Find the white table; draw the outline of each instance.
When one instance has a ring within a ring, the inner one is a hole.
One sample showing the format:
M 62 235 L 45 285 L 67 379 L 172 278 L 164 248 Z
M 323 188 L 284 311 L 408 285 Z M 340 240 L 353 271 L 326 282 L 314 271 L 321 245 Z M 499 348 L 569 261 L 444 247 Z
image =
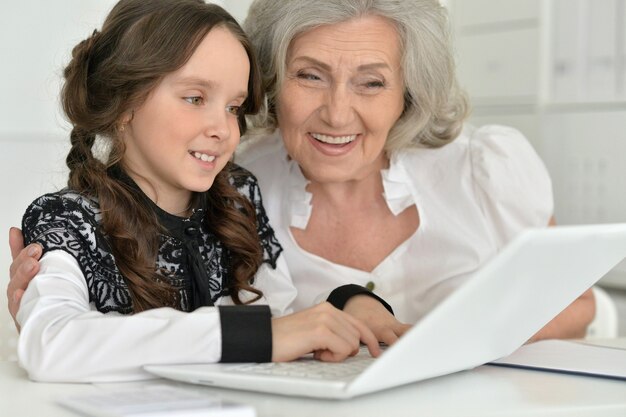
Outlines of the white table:
M 144 384 L 166 383 L 198 390 L 230 400 L 251 404 L 256 408 L 259 417 L 314 417 L 339 416 L 378 417 L 427 416 L 431 417 L 448 416 L 452 417 L 477 416 L 557 416 L 580 417 L 626 416 L 626 381 L 484 366 L 472 370 L 433 379 L 345 401 L 312 399 L 263 394 L 173 383 L 160 380 L 145 382 L 102 384 L 60 384 L 36 383 L 28 380 L 24 371 L 14 362 L 0 362 L 0 417 L 69 417 L 77 415 L 55 404 L 55 399 L 71 395 L 93 393 L 103 390 L 117 390 L 125 387 L 134 388 Z

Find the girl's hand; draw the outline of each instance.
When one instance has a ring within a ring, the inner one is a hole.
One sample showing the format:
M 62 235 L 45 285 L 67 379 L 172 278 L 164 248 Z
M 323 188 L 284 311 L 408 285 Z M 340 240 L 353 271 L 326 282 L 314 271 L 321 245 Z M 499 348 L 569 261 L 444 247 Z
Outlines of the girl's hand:
M 277 362 L 290 361 L 309 353 L 313 352 L 316 359 L 331 362 L 338 362 L 358 353 L 361 341 L 367 346 L 371 356 L 379 356 L 381 352 L 376 337 L 366 325 L 326 302 L 310 308 L 284 317 L 272 319 L 272 332 L 273 344 L 272 361 Z

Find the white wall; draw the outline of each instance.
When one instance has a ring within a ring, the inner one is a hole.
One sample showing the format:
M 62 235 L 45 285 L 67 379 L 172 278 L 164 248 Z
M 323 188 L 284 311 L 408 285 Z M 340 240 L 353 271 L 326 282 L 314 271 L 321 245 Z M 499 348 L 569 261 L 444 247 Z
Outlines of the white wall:
M 12 322 L 7 314 L 5 291 L 11 259 L 7 240 L 9 226 L 20 226 L 22 213 L 29 203 L 39 195 L 61 188 L 66 181 L 65 156 L 69 148 L 68 127 L 59 109 L 58 102 L 62 68 L 68 61 L 72 47 L 99 26 L 116 0 L 83 0 L 19 1 L 4 2 L 0 16 L 0 49 L 2 57 L 0 68 L 0 188 L 0 305 L 0 360 L 14 357 L 15 338 L 8 340 L 6 334 L 15 335 Z M 251 0 L 223 0 L 214 2 L 222 5 L 241 21 L 245 16 Z

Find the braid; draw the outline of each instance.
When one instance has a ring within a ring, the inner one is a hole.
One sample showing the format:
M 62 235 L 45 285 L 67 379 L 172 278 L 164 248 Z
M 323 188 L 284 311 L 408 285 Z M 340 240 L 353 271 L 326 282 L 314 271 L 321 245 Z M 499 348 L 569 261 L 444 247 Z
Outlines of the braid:
M 238 294 L 242 289 L 257 294 L 251 302 L 255 301 L 262 297 L 262 292 L 251 286 L 252 281 L 263 260 L 263 254 L 258 235 L 256 213 L 254 205 L 237 190 L 229 181 L 230 175 L 238 175 L 232 171 L 233 166 L 229 163 L 216 177 L 212 186 L 209 191 L 208 210 L 209 222 L 215 234 L 230 252 L 233 278 L 230 288 L 231 296 L 236 304 L 243 304 Z
M 92 195 L 95 193 L 95 183 L 105 169 L 104 165 L 93 156 L 92 149 L 95 139 L 95 135 L 87 132 L 78 127 L 74 127 L 70 135 L 71 144 L 72 146 L 66 158 L 66 163 L 70 172 L 69 174 L 68 187 Z

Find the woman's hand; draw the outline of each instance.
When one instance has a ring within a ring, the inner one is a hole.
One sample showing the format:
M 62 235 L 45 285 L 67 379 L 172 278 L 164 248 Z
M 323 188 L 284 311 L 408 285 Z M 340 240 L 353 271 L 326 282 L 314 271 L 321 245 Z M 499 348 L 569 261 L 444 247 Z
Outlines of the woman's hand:
M 400 322 L 376 299 L 367 295 L 357 295 L 350 298 L 344 307 L 343 311 L 365 323 L 374 334 L 379 342 L 391 345 L 412 326 Z
M 277 362 L 290 361 L 309 353 L 313 352 L 316 359 L 331 362 L 338 362 L 358 353 L 361 341 L 367 346 L 370 354 L 375 357 L 379 356 L 381 351 L 376 338 L 366 325 L 326 302 L 287 316 L 272 319 L 272 334 L 273 344 L 272 361 Z
M 21 330 L 16 320 L 16 315 L 19 309 L 21 299 L 31 279 L 36 275 L 39 270 L 39 259 L 42 253 L 42 248 L 37 244 L 32 244 L 24 248 L 23 237 L 20 229 L 14 228 L 10 228 L 9 235 L 9 243 L 11 250 L 13 261 L 10 267 L 10 280 L 7 288 L 8 308 L 18 330 Z

